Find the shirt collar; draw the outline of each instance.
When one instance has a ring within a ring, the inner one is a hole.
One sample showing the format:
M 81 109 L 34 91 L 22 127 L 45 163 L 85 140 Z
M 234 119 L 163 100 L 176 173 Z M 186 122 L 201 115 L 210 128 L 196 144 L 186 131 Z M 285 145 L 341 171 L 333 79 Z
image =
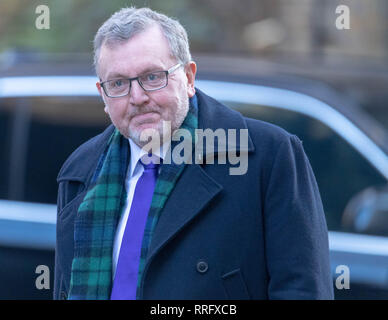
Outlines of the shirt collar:
M 132 177 L 138 164 L 139 160 L 140 159 L 145 155 L 147 155 L 147 152 L 143 149 L 138 146 L 132 139 L 128 138 L 129 143 L 130 147 L 130 162 L 128 176 Z M 154 155 L 158 157 L 163 160 L 166 158 L 166 155 L 171 143 L 172 142 L 168 141 L 159 148 L 156 150 L 152 150 Z

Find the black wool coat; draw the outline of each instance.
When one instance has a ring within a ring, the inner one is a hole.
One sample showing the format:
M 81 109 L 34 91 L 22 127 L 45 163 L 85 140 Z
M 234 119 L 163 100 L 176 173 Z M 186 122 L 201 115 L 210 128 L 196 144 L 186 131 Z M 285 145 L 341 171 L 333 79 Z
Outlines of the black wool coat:
M 299 139 L 278 127 L 262 121 L 246 118 L 197 90 L 199 129 L 248 129 L 248 171 L 242 175 L 229 175 L 230 164 L 217 164 L 217 147 L 214 164 L 187 164 L 175 187 L 163 208 L 150 245 L 142 279 L 140 296 L 144 299 L 333 299 L 333 288 L 330 270 L 327 226 L 319 192 L 313 172 Z M 114 128 L 112 124 L 101 134 L 84 143 L 67 159 L 58 176 L 58 207 L 54 294 L 55 299 L 66 298 L 69 289 L 74 242 L 74 218 L 86 192 L 100 156 Z

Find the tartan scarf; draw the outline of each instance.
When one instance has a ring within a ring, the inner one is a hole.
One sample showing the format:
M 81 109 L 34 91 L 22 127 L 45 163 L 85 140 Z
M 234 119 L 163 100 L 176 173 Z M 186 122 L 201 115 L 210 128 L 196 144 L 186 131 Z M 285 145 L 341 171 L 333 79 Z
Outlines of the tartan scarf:
M 110 300 L 112 285 L 112 260 L 114 239 L 119 219 L 124 209 L 126 197 L 125 184 L 126 173 L 129 161 L 129 143 L 116 128 L 107 144 L 105 151 L 101 156 L 89 188 L 78 210 L 74 225 L 74 257 L 72 263 L 69 297 L 70 300 Z M 163 163 L 157 180 L 146 224 L 142 241 L 137 288 L 137 299 L 139 299 L 139 291 L 148 251 L 154 230 L 163 207 L 185 166 L 185 163 L 177 165 L 171 160 L 171 164 Z M 197 97 L 190 98 L 189 110 L 181 128 L 189 130 L 195 144 L 194 133 L 198 125 L 198 116 Z M 171 141 L 171 151 L 177 145 L 181 141 Z

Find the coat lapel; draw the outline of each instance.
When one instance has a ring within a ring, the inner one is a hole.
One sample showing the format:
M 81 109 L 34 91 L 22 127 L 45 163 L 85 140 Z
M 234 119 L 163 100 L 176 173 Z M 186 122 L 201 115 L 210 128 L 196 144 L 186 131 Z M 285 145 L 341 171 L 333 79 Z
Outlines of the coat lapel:
M 224 188 L 213 179 L 197 164 L 186 165 L 186 166 L 174 189 L 161 212 L 150 246 L 147 262 L 170 240 L 181 230 L 195 218 L 217 195 L 222 189 Z

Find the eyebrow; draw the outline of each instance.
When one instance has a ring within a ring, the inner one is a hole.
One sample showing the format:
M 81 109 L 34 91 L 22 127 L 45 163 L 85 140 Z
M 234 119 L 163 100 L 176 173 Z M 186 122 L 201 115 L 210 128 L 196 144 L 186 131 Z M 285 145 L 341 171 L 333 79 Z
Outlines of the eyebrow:
M 120 79 L 125 78 L 123 79 L 133 78 L 126 75 L 122 74 L 119 72 L 111 72 L 113 73 L 109 73 L 107 77 L 108 80 L 113 79 Z M 163 71 L 163 68 L 159 66 L 153 65 L 154 66 L 149 66 L 142 70 L 137 76 L 150 72 L 159 71 Z

